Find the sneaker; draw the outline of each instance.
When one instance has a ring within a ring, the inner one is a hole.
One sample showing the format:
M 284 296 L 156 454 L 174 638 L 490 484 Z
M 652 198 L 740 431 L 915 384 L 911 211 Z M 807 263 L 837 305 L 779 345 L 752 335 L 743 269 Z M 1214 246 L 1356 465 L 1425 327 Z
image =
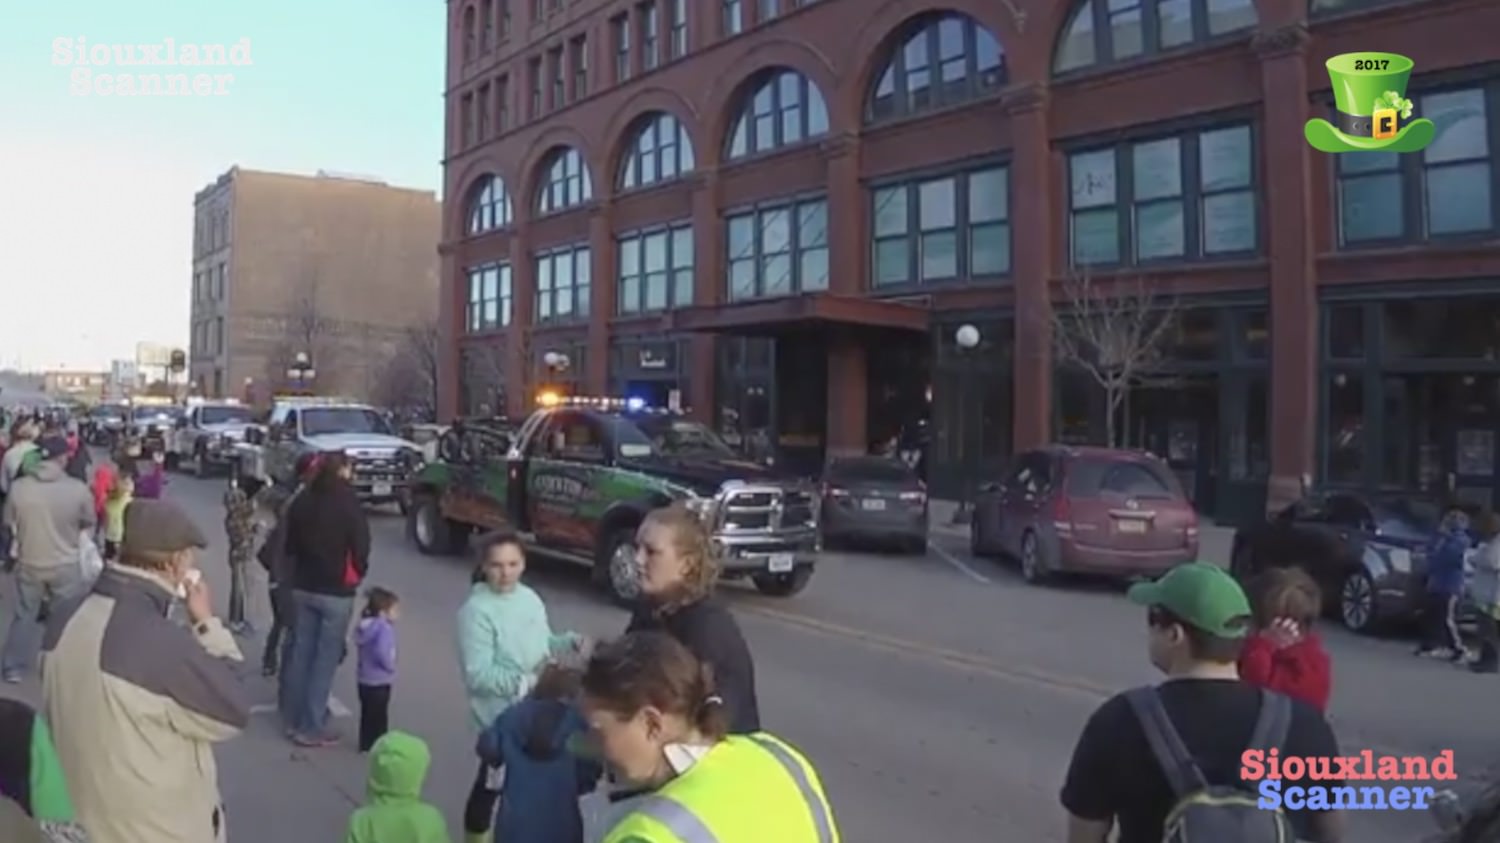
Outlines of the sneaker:
M 340 741 L 340 737 L 332 733 L 328 733 L 321 736 L 292 735 L 292 741 L 299 746 L 306 748 L 324 748 L 337 745 Z
M 1419 651 L 1418 655 L 1437 660 L 1451 661 L 1454 657 L 1454 651 L 1448 648 L 1444 647 L 1442 648 L 1432 648 Z
M 1470 662 L 1473 657 L 1468 649 L 1461 647 L 1456 650 L 1451 651 L 1449 657 L 1449 661 L 1455 664 L 1461 665 Z
M 23 680 L 22 673 L 15 671 L 7 671 L 0 675 L 0 680 L 8 684 L 21 684 Z

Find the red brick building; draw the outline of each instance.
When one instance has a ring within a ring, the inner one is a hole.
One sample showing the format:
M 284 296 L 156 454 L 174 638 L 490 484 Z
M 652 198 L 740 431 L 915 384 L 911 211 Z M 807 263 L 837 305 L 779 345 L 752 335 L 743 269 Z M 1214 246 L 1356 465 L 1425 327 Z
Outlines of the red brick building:
M 1053 360 L 1049 309 L 1060 282 L 1085 268 L 1099 285 L 1126 277 L 1172 294 L 1183 306 L 1169 351 L 1175 385 L 1131 398 L 1130 442 L 1168 455 L 1206 511 L 1229 516 L 1257 510 L 1310 475 L 1339 485 L 1453 486 L 1488 499 L 1500 474 L 1500 239 L 1500 63 L 1500 6 L 1489 0 L 1062 0 L 450 0 L 443 272 L 450 357 L 443 392 L 446 411 L 502 400 L 516 414 L 543 382 L 594 392 L 641 392 L 680 401 L 739 441 L 811 464 L 930 419 L 932 484 L 947 495 L 994 476 L 1009 453 L 1056 439 L 1097 438 L 1102 412 L 1099 393 Z M 1426 154 L 1332 157 L 1309 149 L 1302 124 L 1333 109 L 1325 59 L 1352 50 L 1393 50 L 1417 63 L 1408 94 L 1439 129 Z M 977 328 L 977 347 L 956 343 L 958 326 Z

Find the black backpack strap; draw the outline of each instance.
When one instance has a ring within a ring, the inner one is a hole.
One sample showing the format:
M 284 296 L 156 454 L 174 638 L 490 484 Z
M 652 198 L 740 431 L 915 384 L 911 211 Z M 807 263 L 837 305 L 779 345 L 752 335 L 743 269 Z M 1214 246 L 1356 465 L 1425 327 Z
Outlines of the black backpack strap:
M 1248 749 L 1268 752 L 1274 749 L 1281 750 L 1288 736 L 1292 718 L 1292 705 L 1289 697 L 1262 688 L 1260 709 Z
M 1155 687 L 1148 686 L 1130 690 L 1126 695 L 1155 757 L 1176 797 L 1180 799 L 1207 788 L 1207 781 L 1170 720 Z

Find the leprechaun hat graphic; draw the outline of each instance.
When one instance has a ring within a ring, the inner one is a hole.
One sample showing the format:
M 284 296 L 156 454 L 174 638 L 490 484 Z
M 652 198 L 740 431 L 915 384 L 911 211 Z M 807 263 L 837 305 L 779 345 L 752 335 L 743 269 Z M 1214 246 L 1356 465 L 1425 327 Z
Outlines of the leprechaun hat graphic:
M 1378 52 L 1360 52 L 1335 56 L 1325 62 L 1335 97 L 1338 125 L 1321 118 L 1310 119 L 1303 130 L 1307 141 L 1317 150 L 1328 153 L 1369 151 L 1406 153 L 1421 150 L 1436 136 L 1433 121 L 1423 118 L 1412 120 L 1412 102 L 1404 98 L 1413 63 L 1409 58 L 1397 54 Z

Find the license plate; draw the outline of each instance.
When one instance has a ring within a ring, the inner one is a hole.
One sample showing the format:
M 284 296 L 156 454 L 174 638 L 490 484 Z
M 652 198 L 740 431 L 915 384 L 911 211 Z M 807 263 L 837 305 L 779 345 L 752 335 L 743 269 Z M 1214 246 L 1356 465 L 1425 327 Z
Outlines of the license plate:
M 372 489 L 372 494 L 375 496 L 389 496 L 392 492 L 392 486 L 389 484 L 375 484 Z
M 1123 519 L 1117 522 L 1117 526 L 1118 532 L 1126 534 L 1144 534 L 1146 531 L 1146 524 L 1142 521 L 1131 519 Z
M 886 501 L 882 499 L 863 499 L 861 503 L 864 510 L 871 511 L 882 511 L 886 509 Z
M 773 573 L 784 573 L 792 571 L 794 567 L 794 555 L 789 553 L 782 553 L 780 554 L 774 554 L 769 557 L 768 564 L 769 571 Z

